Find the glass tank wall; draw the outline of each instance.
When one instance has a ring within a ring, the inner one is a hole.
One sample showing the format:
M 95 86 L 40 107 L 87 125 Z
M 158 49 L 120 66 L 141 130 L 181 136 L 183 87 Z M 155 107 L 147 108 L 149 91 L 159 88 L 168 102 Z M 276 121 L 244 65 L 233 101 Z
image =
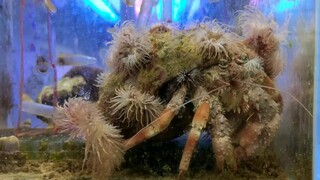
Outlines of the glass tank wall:
M 310 0 L 93 0 L 0 0 L 0 179 L 26 178 L 30 179 L 117 179 L 125 177 L 129 179 L 215 179 L 312 179 L 313 145 L 313 107 L 316 27 L 316 1 Z

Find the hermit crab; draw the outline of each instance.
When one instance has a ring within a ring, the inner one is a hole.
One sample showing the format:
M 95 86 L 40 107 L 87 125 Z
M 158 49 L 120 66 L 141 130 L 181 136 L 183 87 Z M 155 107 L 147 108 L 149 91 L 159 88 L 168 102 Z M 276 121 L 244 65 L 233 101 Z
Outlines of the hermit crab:
M 180 163 L 179 170 L 179 178 L 183 178 L 188 169 L 191 157 L 202 131 L 208 131 L 212 140 L 212 145 L 216 159 L 216 167 L 220 171 L 227 167 L 237 171 L 237 163 L 262 151 L 271 143 L 278 127 L 282 110 L 282 98 L 275 85 L 275 77 L 282 71 L 280 51 L 280 45 L 286 34 L 270 17 L 266 17 L 256 9 L 247 8 L 238 14 L 238 24 L 239 34 L 235 33 L 227 26 L 214 21 L 203 22 L 181 30 L 173 26 L 166 24 L 155 25 L 148 30 L 135 28 L 133 23 L 127 22 L 115 27 L 107 61 L 109 70 L 98 77 L 96 83 L 99 88 L 99 98 L 97 102 L 88 102 L 92 111 L 85 110 L 88 115 L 78 116 L 74 110 L 65 110 L 75 107 L 80 109 L 82 101 L 71 99 L 59 108 L 54 118 L 57 129 L 64 132 L 72 131 L 72 137 L 86 137 L 85 141 L 89 141 L 88 155 L 99 157 L 94 158 L 95 171 L 99 171 L 99 164 L 104 164 L 104 159 L 100 157 L 114 159 L 107 162 L 118 168 L 121 160 L 120 154 L 151 138 L 164 137 L 169 139 L 180 135 L 191 126 Z M 103 156 L 107 149 L 116 151 L 117 158 Z M 113 130 L 113 134 L 107 131 L 113 128 L 119 129 L 121 132 Z M 116 146 L 117 148 L 107 148 L 103 146 Z M 100 123 L 91 123 L 96 118 Z M 96 141 L 94 135 L 102 139 Z M 106 125 L 110 128 L 100 128 Z M 88 123 L 79 123 L 84 120 Z M 111 168 L 108 175 L 114 170 Z M 121 134 L 125 140 L 121 140 Z

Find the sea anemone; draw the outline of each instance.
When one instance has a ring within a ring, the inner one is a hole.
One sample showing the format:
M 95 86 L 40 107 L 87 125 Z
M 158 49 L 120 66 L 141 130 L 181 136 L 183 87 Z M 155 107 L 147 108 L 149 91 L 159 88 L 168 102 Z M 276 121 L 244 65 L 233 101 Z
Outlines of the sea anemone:
M 281 60 L 281 55 L 279 51 L 279 46 L 286 43 L 286 41 L 288 34 L 288 26 L 289 18 L 287 18 L 284 24 L 280 27 L 274 20 L 272 14 L 268 16 L 264 16 L 262 12 L 257 9 L 253 7 L 247 6 L 244 11 L 239 11 L 238 20 L 238 27 L 242 34 L 246 39 L 247 43 L 259 54 L 263 61 L 264 69 L 268 76 L 272 78 L 276 77 L 283 69 L 283 64 Z
M 126 87 L 116 89 L 116 95 L 110 101 L 112 110 L 112 115 L 115 115 L 117 118 L 117 120 L 122 120 L 122 122 L 126 122 L 130 127 L 137 127 L 138 130 L 144 127 L 151 122 L 156 118 L 157 118 L 163 109 L 163 105 L 161 103 L 160 99 L 147 93 L 143 93 L 132 86 L 124 86 Z
M 133 75 L 137 73 L 140 69 L 145 67 L 150 62 L 151 58 L 150 54 L 152 45 L 148 36 L 146 32 L 142 31 L 137 31 L 134 26 L 131 22 L 125 22 L 120 27 L 116 26 L 114 32 L 112 32 L 113 41 L 109 43 L 111 45 L 109 53 L 109 56 L 107 60 L 112 68 L 117 72 L 125 71 L 129 75 Z
M 95 84 L 93 84 L 97 87 L 102 87 L 103 86 L 103 82 L 106 80 L 109 75 L 109 73 L 101 72 L 103 73 L 98 74 L 96 79 L 95 80 Z
M 189 71 L 184 71 L 179 74 L 176 79 L 176 83 L 180 85 L 185 85 L 189 88 L 197 86 L 203 81 L 203 78 L 200 70 L 195 68 Z
M 228 57 L 228 53 L 225 47 L 225 45 L 229 42 L 230 42 L 229 38 L 231 37 L 231 34 L 229 33 L 230 36 L 227 36 L 228 32 L 228 29 L 222 25 L 218 24 L 215 20 L 211 22 L 201 23 L 198 27 L 194 32 L 194 36 L 193 41 L 194 39 L 195 44 L 198 44 L 198 52 L 201 54 L 204 59 L 219 59 L 222 57 Z
M 223 53 L 226 55 L 227 55 L 227 53 L 225 49 L 223 41 L 220 40 L 220 37 L 216 37 L 212 34 L 210 34 L 206 37 L 208 38 L 201 39 L 203 40 L 199 42 L 199 50 L 202 55 L 202 56 L 210 58 L 220 58 L 220 54 Z
M 263 70 L 262 63 L 261 59 L 258 57 L 255 58 L 250 60 L 246 63 L 244 65 L 245 70 L 248 75 L 253 75 L 258 73 L 258 72 Z
M 260 30 L 267 29 L 271 29 L 275 34 L 275 35 L 280 42 L 286 42 L 287 37 L 289 33 L 288 28 L 289 18 L 286 19 L 285 23 L 281 26 L 278 25 L 273 18 L 273 15 L 266 16 L 260 11 L 257 8 L 249 6 L 246 6 L 245 9 L 246 10 L 238 11 L 238 22 L 237 22 L 239 29 L 244 37 L 255 37 Z
M 115 127 L 107 123 L 101 113 L 97 108 L 96 104 L 88 101 L 85 101 L 81 98 L 69 98 L 64 105 L 57 108 L 53 119 L 58 132 L 70 134 L 70 138 L 82 138 L 85 142 L 85 155 L 83 163 L 83 169 L 85 165 L 92 172 L 94 176 L 103 177 L 112 175 L 115 169 L 119 168 L 124 158 L 123 157 L 124 152 L 123 147 L 123 140 L 119 130 Z

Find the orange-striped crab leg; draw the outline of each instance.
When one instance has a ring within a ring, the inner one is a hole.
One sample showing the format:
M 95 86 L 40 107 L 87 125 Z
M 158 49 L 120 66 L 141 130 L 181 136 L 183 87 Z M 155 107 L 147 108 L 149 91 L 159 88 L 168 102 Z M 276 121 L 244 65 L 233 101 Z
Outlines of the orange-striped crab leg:
M 207 92 L 201 87 L 200 86 L 197 90 L 195 98 L 200 100 L 196 103 L 196 107 L 198 107 L 195 113 L 192 123 L 192 127 L 190 131 L 180 163 L 179 170 L 179 174 L 178 179 L 183 179 L 185 174 L 189 167 L 190 161 L 194 150 L 197 144 L 202 130 L 206 125 L 209 117 L 210 107 L 209 97 Z
M 129 139 L 125 141 L 125 150 L 127 150 L 135 146 L 152 137 L 158 134 L 162 131 L 166 129 L 174 117 L 179 111 L 184 102 L 184 101 L 186 94 L 186 90 L 187 90 L 185 86 L 181 86 L 180 88 L 174 95 L 168 104 L 165 110 L 161 113 L 159 117 L 151 123 L 142 129 L 132 137 Z

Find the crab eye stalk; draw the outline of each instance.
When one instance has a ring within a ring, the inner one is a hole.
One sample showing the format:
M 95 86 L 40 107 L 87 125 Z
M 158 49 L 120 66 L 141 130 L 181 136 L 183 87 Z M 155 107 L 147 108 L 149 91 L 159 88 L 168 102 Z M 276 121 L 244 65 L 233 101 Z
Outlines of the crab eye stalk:
M 219 62 L 219 67 L 222 69 L 226 69 L 228 66 L 228 61 L 225 59 L 220 59 Z

